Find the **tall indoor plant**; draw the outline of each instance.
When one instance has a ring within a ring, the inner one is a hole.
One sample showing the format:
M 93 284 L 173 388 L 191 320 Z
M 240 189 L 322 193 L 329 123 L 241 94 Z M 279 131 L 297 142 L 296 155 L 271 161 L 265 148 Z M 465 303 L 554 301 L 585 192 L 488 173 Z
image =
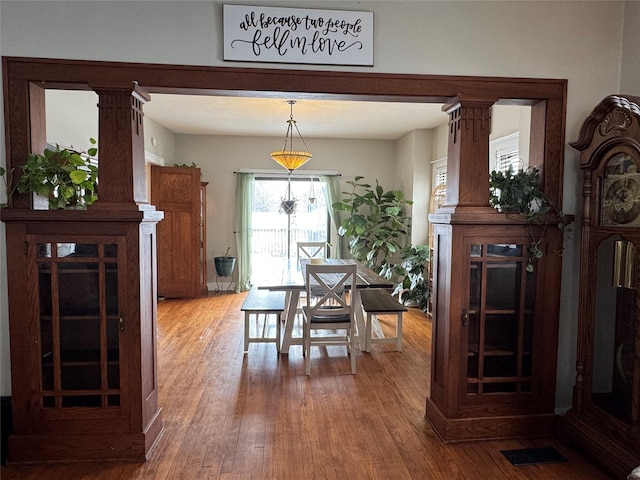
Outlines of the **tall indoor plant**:
M 422 312 L 427 312 L 428 308 L 428 304 L 431 292 L 427 277 L 428 265 L 430 252 L 428 245 L 417 244 L 413 245 L 408 245 L 403 248 L 400 254 L 401 261 L 394 269 L 400 280 L 396 287 L 394 294 L 398 294 L 401 301 L 409 306 L 417 306 Z
M 361 181 L 364 177 L 357 175 L 353 181 L 346 182 L 353 187 L 350 192 L 342 192 L 344 196 L 342 200 L 333 204 L 334 209 L 347 212 L 347 216 L 342 222 L 338 231 L 339 235 L 348 237 L 350 253 L 354 259 L 365 264 L 385 278 L 391 278 L 393 273 L 394 258 L 406 244 L 409 224 L 409 218 L 405 213 L 405 207 L 412 204 L 412 201 L 405 198 L 403 192 L 399 190 L 385 190 L 376 179 L 376 187 Z

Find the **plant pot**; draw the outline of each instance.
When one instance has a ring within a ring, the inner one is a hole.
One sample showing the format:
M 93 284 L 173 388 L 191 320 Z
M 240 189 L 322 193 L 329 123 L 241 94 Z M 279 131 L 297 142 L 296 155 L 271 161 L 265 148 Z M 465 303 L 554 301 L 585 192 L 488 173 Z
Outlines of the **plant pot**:
M 233 271 L 235 267 L 236 257 L 214 257 L 214 262 L 217 275 L 223 277 L 228 277 L 232 276 Z
M 288 215 L 294 214 L 296 210 L 296 204 L 297 200 L 283 200 L 281 203 L 281 207 L 284 213 Z

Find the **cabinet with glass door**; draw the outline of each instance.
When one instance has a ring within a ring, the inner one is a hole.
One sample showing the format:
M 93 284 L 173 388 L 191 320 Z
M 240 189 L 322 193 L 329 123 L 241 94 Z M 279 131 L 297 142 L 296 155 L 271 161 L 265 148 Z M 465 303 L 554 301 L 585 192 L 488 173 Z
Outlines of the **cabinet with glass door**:
M 522 224 L 505 225 L 448 225 L 436 224 L 434 270 L 436 279 L 434 323 L 435 331 L 431 394 L 427 401 L 427 416 L 437 432 L 444 441 L 551 435 L 554 421 L 555 363 L 557 344 L 557 294 L 555 283 L 549 280 L 555 269 L 544 261 L 554 255 L 552 246 L 557 243 L 561 234 L 553 232 L 540 238 L 538 246 L 546 254 L 531 263 L 531 232 L 540 236 L 545 227 Z M 457 281 L 446 281 L 451 272 L 462 272 Z M 452 255 L 450 246 L 458 244 L 463 255 Z

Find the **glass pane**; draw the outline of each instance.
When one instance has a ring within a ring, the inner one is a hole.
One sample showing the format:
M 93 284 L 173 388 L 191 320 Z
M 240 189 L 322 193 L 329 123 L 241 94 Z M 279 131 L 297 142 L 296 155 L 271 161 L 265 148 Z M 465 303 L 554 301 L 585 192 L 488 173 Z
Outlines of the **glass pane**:
M 60 315 L 85 315 L 90 314 L 99 315 L 100 311 L 99 276 L 98 263 L 79 263 L 59 263 L 59 303 Z
M 75 251 L 75 256 L 80 257 L 86 257 L 93 258 L 98 257 L 98 244 L 76 244 Z
M 43 391 L 42 408 L 88 407 L 115 406 L 119 405 L 120 370 L 119 366 L 118 279 L 117 248 L 116 244 L 58 242 L 54 243 L 37 243 L 40 321 L 41 382 Z
M 104 256 L 108 258 L 116 258 L 117 256 L 117 245 L 115 244 L 106 244 L 105 247 L 105 251 Z
M 470 268 L 469 293 L 470 296 L 469 301 L 469 310 L 477 312 L 480 308 L 481 298 L 483 293 L 482 286 L 482 262 L 471 262 Z
M 258 278 L 271 275 L 273 271 L 271 260 L 275 257 L 287 257 L 293 259 L 297 257 L 296 242 L 330 242 L 327 205 L 325 201 L 324 184 L 316 180 L 312 181 L 308 178 L 291 180 L 291 192 L 289 193 L 287 179 L 256 179 L 255 184 L 252 218 L 252 256 L 253 274 Z M 282 204 L 289 198 L 295 201 L 295 208 L 292 214 L 286 214 Z
M 52 316 L 51 293 L 51 267 L 50 263 L 38 263 L 39 275 L 38 282 L 40 310 L 40 348 L 41 364 L 42 386 L 42 390 L 54 390 L 53 347 L 53 329 Z M 46 253 L 51 251 L 46 249 L 49 244 L 39 244 L 39 251 Z
M 107 324 L 107 360 L 108 364 L 107 375 L 108 389 L 118 389 L 120 384 L 119 355 L 119 322 L 117 317 L 109 317 Z
M 484 393 L 513 393 L 517 391 L 517 383 L 513 382 L 501 382 L 499 383 L 487 383 L 483 384 L 483 389 Z
M 609 238 L 600 245 L 597 252 L 596 297 L 594 328 L 592 398 L 593 402 L 612 415 L 629 424 L 632 419 L 633 375 L 638 368 L 634 348 L 633 340 L 637 335 L 634 323 L 636 306 L 638 301 L 638 292 L 636 288 L 625 288 L 616 281 L 614 273 L 629 268 L 637 268 L 637 257 L 627 266 L 625 261 L 616 257 L 616 244 L 621 241 L 625 242 L 620 236 L 614 236 Z
M 487 256 L 498 257 L 505 257 L 522 256 L 523 249 L 522 245 L 508 244 L 493 244 L 491 245 L 487 245 Z
M 535 301 L 535 272 L 526 272 L 524 268 L 526 250 L 523 244 L 490 244 L 471 247 L 470 277 L 467 367 L 467 381 L 466 390 L 468 394 L 519 393 L 531 391 L 533 328 Z
M 525 309 L 529 311 L 533 310 L 535 306 L 536 280 L 536 270 L 529 272 L 525 270 Z
M 99 390 L 101 386 L 100 363 L 94 363 L 84 365 L 80 363 L 77 364 L 62 362 L 61 375 L 61 386 L 63 390 Z
M 105 272 L 106 280 L 105 284 L 106 304 L 106 311 L 107 315 L 118 315 L 118 287 L 117 264 L 113 263 L 107 263 L 105 266 Z
M 76 254 L 75 253 L 76 245 L 75 243 L 58 243 L 56 244 L 57 250 L 57 257 L 65 257 Z
M 60 370 L 61 386 L 62 390 L 76 390 L 101 389 L 100 350 L 100 324 L 98 318 L 84 319 L 68 319 L 62 318 L 60 325 L 60 356 L 61 366 Z M 65 404 L 70 407 L 69 402 Z
M 485 353 L 493 352 L 500 355 L 510 354 L 514 354 L 517 349 L 518 341 L 518 315 L 504 314 L 502 315 L 486 315 L 485 341 L 484 345 Z
M 62 407 L 101 407 L 101 396 L 97 395 L 83 395 L 81 396 L 68 396 L 62 397 Z
M 486 310 L 508 309 L 512 310 L 516 309 L 519 305 L 520 280 L 521 276 L 521 262 L 488 262 L 487 266 L 486 303 Z
M 470 349 L 468 353 L 467 360 L 467 379 L 477 379 L 479 376 L 479 357 L 477 349 L 476 350 Z
M 49 243 L 38 243 L 36 247 L 37 249 L 37 253 L 38 257 L 51 257 L 51 244 Z
M 514 355 L 505 356 L 499 355 L 501 356 L 486 356 L 484 360 L 484 367 L 483 376 L 484 378 L 497 377 L 515 377 L 517 373 L 517 361 Z

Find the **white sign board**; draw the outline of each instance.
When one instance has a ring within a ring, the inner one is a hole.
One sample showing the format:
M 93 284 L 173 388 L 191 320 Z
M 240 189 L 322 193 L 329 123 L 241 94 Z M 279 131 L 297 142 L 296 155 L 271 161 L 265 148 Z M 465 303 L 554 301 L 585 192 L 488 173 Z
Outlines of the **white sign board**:
M 373 66 L 373 12 L 362 12 L 253 6 L 233 5 L 223 5 L 224 27 L 224 60 L 262 62 L 319 64 Z

